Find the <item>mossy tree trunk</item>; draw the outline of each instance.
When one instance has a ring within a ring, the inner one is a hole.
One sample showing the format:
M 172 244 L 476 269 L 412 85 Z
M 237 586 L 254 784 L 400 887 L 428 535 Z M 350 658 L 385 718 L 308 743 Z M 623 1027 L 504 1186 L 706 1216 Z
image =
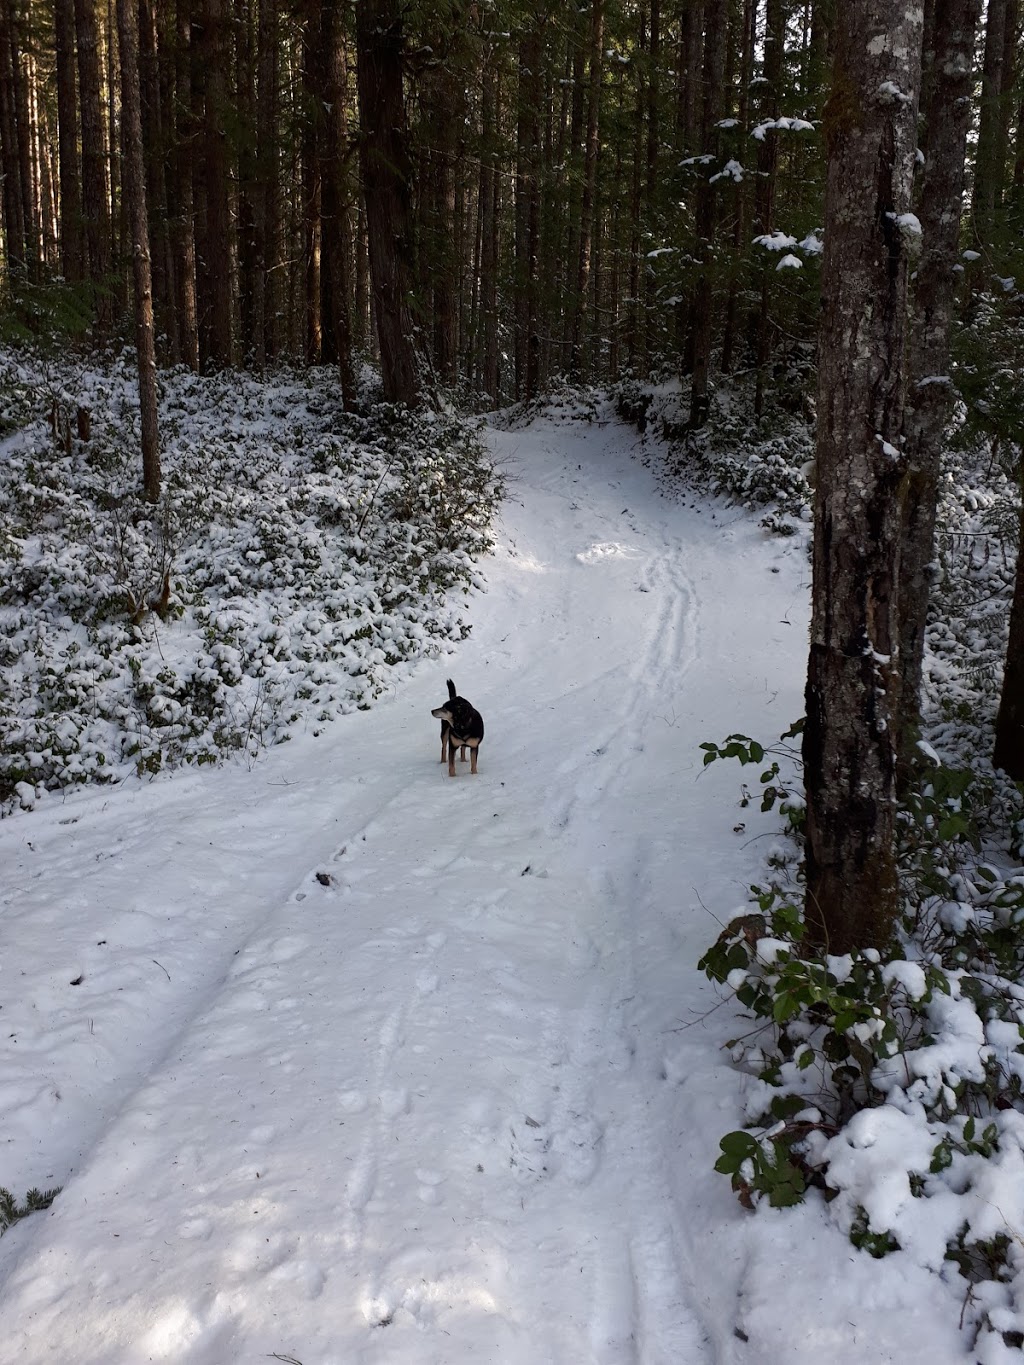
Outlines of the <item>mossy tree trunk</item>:
M 894 842 L 896 799 L 893 713 L 896 683 L 899 498 L 906 465 L 899 446 L 903 427 L 907 325 L 908 247 L 913 238 L 910 220 L 922 38 L 922 11 L 895 0 L 863 0 L 840 8 L 833 87 L 824 118 L 828 156 L 819 366 L 811 635 L 803 748 L 807 794 L 806 919 L 810 936 L 834 953 L 886 942 L 899 901 Z

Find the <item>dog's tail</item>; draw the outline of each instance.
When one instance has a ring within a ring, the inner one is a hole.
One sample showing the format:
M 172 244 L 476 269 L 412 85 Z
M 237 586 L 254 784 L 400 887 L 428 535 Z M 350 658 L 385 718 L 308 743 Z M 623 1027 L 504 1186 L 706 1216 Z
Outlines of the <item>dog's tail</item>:
M 454 700 L 457 696 L 456 688 L 452 679 L 447 679 L 447 685 L 450 699 Z

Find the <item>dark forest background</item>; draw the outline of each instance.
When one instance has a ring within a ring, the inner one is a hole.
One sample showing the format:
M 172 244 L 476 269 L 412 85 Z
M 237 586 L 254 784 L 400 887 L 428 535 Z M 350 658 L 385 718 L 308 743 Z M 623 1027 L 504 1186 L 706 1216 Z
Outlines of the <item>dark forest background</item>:
M 830 86 L 837 23 L 834 0 L 511 2 L 344 0 L 0 0 L 0 151 L 2 155 L 3 305 L 9 324 L 30 333 L 86 328 L 94 343 L 130 334 L 133 266 L 125 80 L 139 91 L 144 185 L 158 360 L 204 369 L 282 362 L 336 363 L 347 394 L 359 358 L 382 359 L 390 395 L 417 402 L 425 391 L 449 389 L 481 409 L 536 395 L 560 376 L 583 383 L 681 375 L 692 380 L 691 422 L 700 425 L 716 375 L 753 371 L 758 414 L 782 371 L 816 335 L 826 150 L 820 126 Z M 1024 211 L 1024 111 L 1019 0 L 989 0 L 978 35 L 964 243 L 963 310 L 1012 275 Z M 119 32 L 118 9 L 136 29 L 137 60 Z M 370 283 L 374 251 L 387 283 Z

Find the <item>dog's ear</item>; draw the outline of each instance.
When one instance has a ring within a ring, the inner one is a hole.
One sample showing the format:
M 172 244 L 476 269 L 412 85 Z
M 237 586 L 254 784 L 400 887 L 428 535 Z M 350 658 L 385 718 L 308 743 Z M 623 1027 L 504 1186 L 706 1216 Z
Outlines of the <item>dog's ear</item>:
M 447 679 L 447 685 L 450 699 L 455 699 L 457 695 L 456 689 L 453 680 Z

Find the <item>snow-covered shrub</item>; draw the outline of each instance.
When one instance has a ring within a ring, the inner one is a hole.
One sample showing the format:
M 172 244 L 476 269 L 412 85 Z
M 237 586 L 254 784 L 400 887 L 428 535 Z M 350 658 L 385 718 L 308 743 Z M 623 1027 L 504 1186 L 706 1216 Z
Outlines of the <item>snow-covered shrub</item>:
M 703 969 L 733 995 L 746 1016 L 731 1053 L 745 1077 L 745 1128 L 724 1135 L 717 1164 L 747 1206 L 793 1204 L 813 1193 L 856 1246 L 876 1257 L 898 1252 L 948 1277 L 964 1277 L 964 1326 L 978 1333 L 977 1359 L 995 1360 L 1024 1343 L 1024 978 L 1024 792 L 989 762 L 1015 567 L 1019 501 L 1014 449 L 978 440 L 976 420 L 946 454 L 940 491 L 936 563 L 924 672 L 922 766 L 919 783 L 899 814 L 899 851 L 903 912 L 891 949 L 837 957 L 811 950 L 803 940 L 798 771 L 760 772 L 765 810 L 780 786 L 789 839 L 777 841 L 750 911 L 734 920 L 701 960 Z M 733 734 L 720 744 L 703 744 L 705 763 L 727 756 L 758 765 L 777 750 Z
M 714 394 L 706 426 L 698 432 L 689 431 L 678 386 L 657 386 L 634 379 L 623 380 L 611 390 L 617 414 L 643 432 L 652 432 L 665 441 L 661 477 L 681 481 L 752 510 L 765 508 L 760 523 L 778 534 L 789 535 L 810 518 L 810 484 L 807 477 L 814 459 L 814 437 L 801 401 L 809 382 L 802 352 L 785 369 L 760 423 L 753 418 L 749 379 L 722 382 Z
M 600 389 L 572 384 L 562 376 L 555 375 L 549 379 L 543 392 L 529 399 L 522 400 L 504 409 L 492 419 L 501 429 L 514 430 L 524 428 L 541 415 L 550 420 L 566 422 L 597 421 L 605 396 Z
M 904 887 L 913 888 L 891 952 L 868 949 L 839 956 L 809 948 L 803 937 L 800 878 L 794 861 L 775 856 L 773 881 L 754 890 L 757 909 L 730 923 L 699 964 L 709 977 L 729 989 L 755 1025 L 729 1044 L 734 1062 L 746 1072 L 745 1115 L 749 1128 L 724 1135 L 716 1169 L 728 1175 L 743 1204 L 792 1205 L 816 1187 L 854 1244 L 876 1256 L 902 1249 L 936 1271 L 949 1261 L 970 1278 L 999 1284 L 1000 1315 L 978 1311 L 978 1326 L 1012 1335 L 1024 1329 L 1024 1254 L 1012 1234 L 1024 1170 L 1024 929 L 1024 868 L 999 870 L 975 860 L 976 837 L 966 776 L 937 769 L 903 816 L 901 856 Z
M 6 1188 L 0 1186 L 0 1237 L 17 1222 L 35 1212 L 48 1209 L 62 1189 L 57 1187 L 43 1191 L 33 1188 L 29 1190 L 23 1203 L 19 1205 L 15 1196 Z
M 471 427 L 448 413 L 418 415 L 381 406 L 358 418 L 343 414 L 330 372 L 284 373 L 265 383 L 241 373 L 202 378 L 185 371 L 162 374 L 160 410 L 164 492 L 155 508 L 141 498 L 134 374 L 128 357 L 102 371 L 66 370 L 58 399 L 90 408 L 90 440 L 56 441 L 48 422 L 55 384 L 53 368 L 0 354 L 0 405 L 19 418 L 0 467 L 0 803 L 30 805 L 42 789 L 117 777 L 129 765 L 150 773 L 171 762 L 214 762 L 231 750 L 248 753 L 368 703 L 387 684 L 391 670 L 443 649 L 469 629 L 449 591 L 467 593 L 476 581 L 474 559 L 485 549 L 500 486 Z

